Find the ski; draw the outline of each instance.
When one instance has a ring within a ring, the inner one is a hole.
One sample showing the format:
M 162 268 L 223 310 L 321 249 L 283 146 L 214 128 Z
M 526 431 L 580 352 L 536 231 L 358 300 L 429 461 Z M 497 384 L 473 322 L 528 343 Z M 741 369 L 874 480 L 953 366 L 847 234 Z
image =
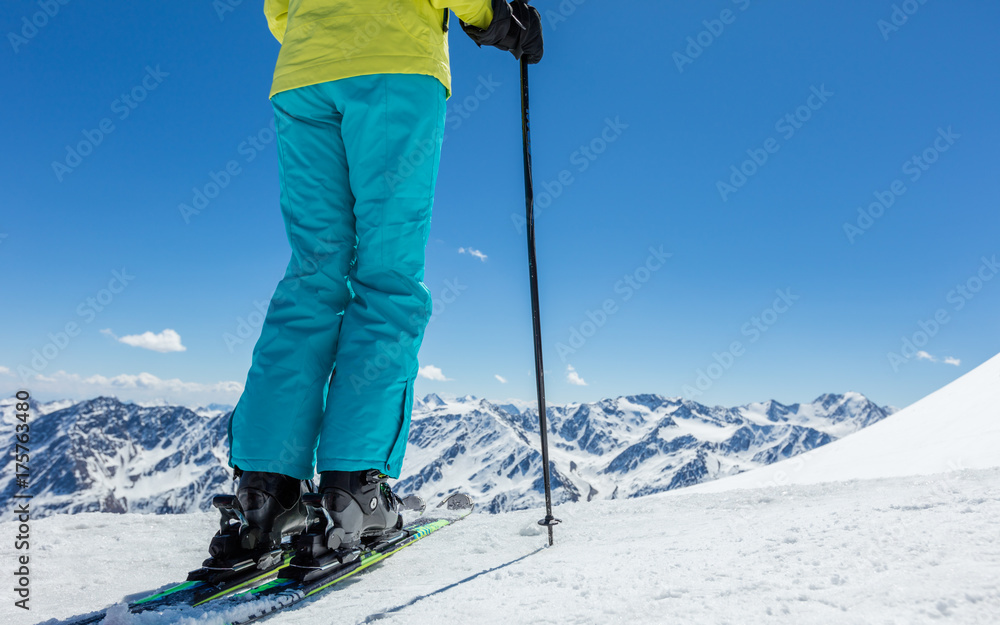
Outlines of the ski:
M 163 590 L 152 591 L 127 604 L 128 613 L 137 613 L 175 608 L 196 607 L 254 587 L 277 577 L 279 571 L 290 564 L 295 553 L 291 543 L 285 542 L 280 549 L 276 549 L 255 559 L 246 559 L 221 568 L 203 567 L 190 572 L 186 581 L 169 586 Z M 213 541 L 233 540 L 241 522 L 234 496 L 221 494 L 213 499 L 213 504 L 222 515 L 220 532 L 213 537 Z M 63 625 L 91 625 L 100 622 L 114 606 L 110 606 L 101 610 L 66 621 Z M 410 495 L 400 501 L 402 509 L 422 513 L 425 507 L 419 497 Z
M 221 581 L 199 580 L 188 580 L 171 586 L 164 590 L 152 593 L 129 603 L 127 607 L 130 613 L 136 613 L 167 608 L 175 606 L 198 606 L 265 582 L 277 576 L 280 569 L 289 564 L 294 554 L 289 550 L 282 553 L 280 559 L 271 566 L 264 569 L 248 568 Z M 67 621 L 64 625 L 88 625 L 99 622 L 106 617 L 110 607 L 91 614 Z
M 239 616 L 229 621 L 226 625 L 242 625 L 259 620 L 304 600 L 318 596 L 333 589 L 337 584 L 392 556 L 407 547 L 437 531 L 460 520 L 472 512 L 474 505 L 470 497 L 464 494 L 455 494 L 442 501 L 437 508 L 445 508 L 442 514 L 419 519 L 405 526 L 398 532 L 374 545 L 356 552 L 344 562 L 335 564 L 325 569 L 317 576 L 307 576 L 308 582 L 295 577 L 303 577 L 302 572 L 293 571 L 294 565 L 282 569 L 276 579 L 246 590 L 229 595 L 219 606 L 224 602 L 228 606 L 239 606 Z

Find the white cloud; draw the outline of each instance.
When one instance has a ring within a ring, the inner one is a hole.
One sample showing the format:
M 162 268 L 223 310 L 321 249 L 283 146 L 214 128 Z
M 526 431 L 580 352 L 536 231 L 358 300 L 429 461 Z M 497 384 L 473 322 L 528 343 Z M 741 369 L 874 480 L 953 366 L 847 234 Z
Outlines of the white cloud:
M 166 329 L 157 334 L 148 331 L 140 335 L 134 335 L 124 336 L 117 339 L 120 342 L 129 345 L 163 353 L 172 352 L 181 352 L 186 351 L 186 347 L 182 345 L 180 335 L 175 331 L 171 329 Z M 109 329 L 106 333 L 103 329 L 102 333 L 110 336 L 114 336 Z
M 480 259 L 481 261 L 486 262 L 488 256 L 479 250 L 469 247 L 471 248 L 460 247 L 457 251 L 461 254 L 468 254 L 475 257 Z
M 118 338 L 110 328 L 100 329 L 100 334 L 107 336 L 117 341 L 119 339 Z
M 506 379 L 498 374 L 495 374 L 495 377 L 500 383 L 505 384 L 507 383 L 507 379 Z
M 243 390 L 243 384 L 235 381 L 223 381 L 212 383 L 189 382 L 178 379 L 162 379 L 150 373 L 125 374 L 109 377 L 101 375 L 83 376 L 61 370 L 50 375 L 38 374 L 29 379 L 33 393 L 38 394 L 42 393 L 54 397 L 82 399 L 103 395 L 113 395 L 128 401 L 146 401 L 161 398 L 178 405 L 201 405 L 209 403 L 236 403 Z
M 429 380 L 440 381 L 452 381 L 445 376 L 440 368 L 433 365 L 427 365 L 418 368 L 418 374 L 419 376 Z
M 572 365 L 567 365 L 567 374 L 566 378 L 569 383 L 574 385 L 583 386 L 588 385 L 576 371 Z
M 12 371 L 7 367 L 3 366 L 0 366 L 0 375 L 13 375 Z
M 75 374 L 70 374 L 64 371 L 58 371 L 51 377 L 37 376 L 38 379 L 45 381 L 70 381 L 88 385 L 112 388 L 132 389 L 181 390 L 205 390 L 242 391 L 242 384 L 232 381 L 219 382 L 210 384 L 191 382 L 185 382 L 179 379 L 162 379 L 150 373 L 142 372 L 136 375 L 130 374 L 122 374 L 111 377 L 96 375 L 85 377 Z
M 953 357 L 946 357 L 940 360 L 934 356 L 925 351 L 922 350 L 917 352 L 915 356 L 919 360 L 926 360 L 932 362 L 940 362 L 951 365 L 959 366 L 961 362 L 960 359 Z

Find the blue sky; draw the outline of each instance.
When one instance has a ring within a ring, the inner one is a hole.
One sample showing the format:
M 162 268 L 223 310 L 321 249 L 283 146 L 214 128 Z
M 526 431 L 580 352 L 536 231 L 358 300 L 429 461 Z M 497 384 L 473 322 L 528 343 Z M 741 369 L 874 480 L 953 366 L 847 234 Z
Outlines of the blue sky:
M 767 3 L 751 0 L 673 3 L 538 0 L 546 31 L 546 57 L 531 73 L 539 269 L 548 397 L 559 403 L 648 391 L 727 406 L 772 398 L 788 403 L 811 400 L 821 393 L 856 390 L 883 404 L 905 406 L 1000 352 L 1000 281 L 995 259 L 1000 256 L 998 78 L 1000 5 L 983 2 L 911 2 Z M 24 385 L 42 399 L 115 393 L 124 399 L 235 403 L 246 374 L 260 316 L 290 254 L 279 215 L 277 167 L 267 95 L 278 46 L 269 34 L 258 2 L 231 2 L 230 12 L 204 0 L 185 3 L 69 2 L 47 17 L 38 2 L 6 1 L 2 10 L 4 107 L 0 236 L 0 394 Z M 438 302 L 421 353 L 424 376 L 417 392 L 532 399 L 534 390 L 523 212 L 517 63 L 507 54 L 474 46 L 457 28 L 451 34 L 453 81 L 425 280 Z M 216 195 L 186 220 L 178 206 L 195 202 L 198 191 Z

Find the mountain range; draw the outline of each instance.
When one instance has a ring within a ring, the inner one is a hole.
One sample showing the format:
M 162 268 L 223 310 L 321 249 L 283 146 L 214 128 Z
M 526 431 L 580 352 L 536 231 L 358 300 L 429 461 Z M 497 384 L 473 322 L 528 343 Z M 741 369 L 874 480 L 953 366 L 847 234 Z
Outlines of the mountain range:
M 785 405 L 773 400 L 725 409 L 658 395 L 634 395 L 588 403 L 548 406 L 551 473 L 554 503 L 637 497 L 705 482 L 776 462 L 824 445 L 886 418 L 894 409 L 878 406 L 859 393 L 825 394 L 810 403 Z M 231 473 L 226 465 L 229 406 L 188 407 L 124 403 L 109 396 L 78 402 L 31 403 L 31 441 L 27 490 L 17 485 L 12 454 L 4 465 L 3 497 L 19 492 L 31 492 L 34 515 L 91 511 L 169 513 L 209 510 L 212 495 L 232 491 Z M 512 403 L 497 403 L 469 396 L 449 400 L 432 394 L 415 401 L 403 477 L 394 487 L 398 493 L 417 493 L 430 502 L 456 489 L 474 494 L 481 508 L 493 513 L 539 506 L 543 500 L 537 410 Z M 0 417 L 5 425 L 0 440 L 6 449 L 13 449 L 14 398 L 0 399 Z

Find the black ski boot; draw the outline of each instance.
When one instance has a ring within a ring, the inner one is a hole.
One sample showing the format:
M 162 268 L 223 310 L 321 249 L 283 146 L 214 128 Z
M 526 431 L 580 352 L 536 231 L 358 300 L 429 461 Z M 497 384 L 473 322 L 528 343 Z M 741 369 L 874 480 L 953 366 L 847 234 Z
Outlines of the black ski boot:
M 336 564 L 345 563 L 358 557 L 359 549 L 366 542 L 375 542 L 384 536 L 402 528 L 403 520 L 400 514 L 401 509 L 422 510 L 422 502 L 416 497 L 401 499 L 393 493 L 386 482 L 388 478 L 376 470 L 352 472 L 322 472 L 319 493 L 312 493 L 303 497 L 313 520 L 309 531 L 293 538 L 295 554 L 290 567 L 282 571 L 283 576 L 306 580 L 318 576 L 325 569 Z
M 303 495 L 312 491 L 312 482 L 275 473 L 249 471 L 241 473 L 236 495 L 215 496 L 212 503 L 222 514 L 219 532 L 212 539 L 209 550 L 211 557 L 203 563 L 203 568 L 191 573 L 189 579 L 219 578 L 226 572 L 241 571 L 251 566 L 263 570 L 274 566 L 283 561 L 282 536 L 300 534 L 308 526 L 308 510 L 302 499 Z
M 312 490 L 312 482 L 274 473 L 249 471 L 242 474 L 237 491 L 237 498 L 248 525 L 248 529 L 243 535 L 243 546 L 250 549 L 263 548 L 273 548 L 279 546 L 283 536 L 298 534 L 306 528 L 307 510 L 301 500 L 302 495 Z
M 328 541 L 332 549 L 336 547 L 333 537 L 338 538 L 341 547 L 352 549 L 360 545 L 363 539 L 377 538 L 402 527 L 402 519 L 399 512 L 403 501 L 392 492 L 387 483 L 388 478 L 376 470 L 355 472 L 322 472 L 319 490 L 323 497 L 323 507 L 329 512 L 334 528 Z

